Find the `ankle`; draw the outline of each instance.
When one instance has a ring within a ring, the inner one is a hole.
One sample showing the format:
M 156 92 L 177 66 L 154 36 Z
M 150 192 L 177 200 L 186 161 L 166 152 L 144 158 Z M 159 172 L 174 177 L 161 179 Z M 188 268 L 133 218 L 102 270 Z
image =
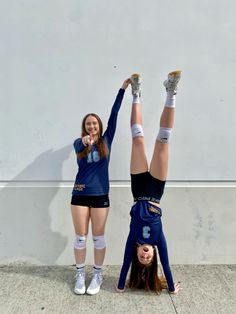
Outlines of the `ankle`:
M 137 93 L 137 95 L 133 95 L 133 99 L 132 103 L 135 104 L 140 104 L 140 97 Z
M 78 268 L 76 264 L 76 270 L 77 274 L 80 273 L 81 274 L 85 274 L 85 266 L 79 267 Z
M 171 92 L 167 92 L 166 100 L 165 103 L 165 107 L 173 108 L 175 107 L 176 95 L 175 93 Z
M 100 266 L 94 265 L 93 268 L 93 273 L 102 273 L 102 266 Z

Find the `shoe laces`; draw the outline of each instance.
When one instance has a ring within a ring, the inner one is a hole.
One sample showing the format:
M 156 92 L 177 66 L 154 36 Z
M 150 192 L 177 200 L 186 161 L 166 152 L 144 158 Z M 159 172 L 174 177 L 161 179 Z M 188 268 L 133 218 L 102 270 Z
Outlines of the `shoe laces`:
M 84 278 L 85 276 L 85 272 L 83 271 L 77 271 L 75 277 L 76 279 L 80 278 Z
M 92 281 L 96 281 L 99 285 L 100 284 L 102 280 L 102 276 L 101 272 L 94 272 L 93 276 Z

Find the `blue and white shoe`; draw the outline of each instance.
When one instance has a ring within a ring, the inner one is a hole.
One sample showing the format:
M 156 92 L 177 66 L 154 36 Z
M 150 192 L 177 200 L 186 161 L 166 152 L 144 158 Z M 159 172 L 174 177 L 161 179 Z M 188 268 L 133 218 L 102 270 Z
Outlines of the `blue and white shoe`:
M 86 293 L 90 295 L 94 295 L 98 293 L 100 290 L 100 288 L 103 282 L 102 272 L 100 271 L 94 271 L 93 276 L 93 277 L 89 286 L 86 291 Z
M 141 78 L 140 74 L 136 73 L 130 76 L 132 77 L 130 78 L 131 82 L 132 95 L 141 97 Z
M 181 71 L 179 70 L 175 70 L 177 71 L 170 72 L 168 75 L 167 81 L 166 79 L 163 84 L 166 89 L 166 91 L 172 93 L 174 96 L 177 92 L 178 87 L 178 83 L 181 77 Z
M 85 271 L 86 270 L 82 269 L 83 270 L 77 269 L 76 276 L 76 280 L 75 284 L 74 291 L 75 294 L 79 294 L 80 295 L 85 294 L 86 289 L 85 284 Z

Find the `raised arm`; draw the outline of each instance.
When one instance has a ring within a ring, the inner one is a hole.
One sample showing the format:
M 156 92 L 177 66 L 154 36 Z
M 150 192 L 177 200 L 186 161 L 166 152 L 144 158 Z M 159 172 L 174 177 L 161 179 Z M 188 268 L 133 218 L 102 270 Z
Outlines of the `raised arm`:
M 119 90 L 114 103 L 111 110 L 110 117 L 109 117 L 106 131 L 104 133 L 104 137 L 106 137 L 107 141 L 111 144 L 113 140 L 116 129 L 118 113 L 120 109 L 123 99 L 125 91 L 128 86 L 130 82 L 130 79 L 128 79 L 124 81 L 120 89 Z

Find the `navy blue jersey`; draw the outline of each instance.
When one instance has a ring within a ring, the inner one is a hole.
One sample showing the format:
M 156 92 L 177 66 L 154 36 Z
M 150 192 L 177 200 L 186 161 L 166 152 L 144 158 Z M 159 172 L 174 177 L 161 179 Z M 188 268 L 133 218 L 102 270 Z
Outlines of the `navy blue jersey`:
M 123 98 L 125 90 L 124 89 L 120 89 L 114 102 L 108 122 L 107 127 L 102 137 L 106 144 L 108 149 L 108 156 L 106 157 L 100 158 L 97 148 L 96 144 L 92 144 L 92 149 L 88 156 L 82 159 L 77 158 L 78 170 L 73 190 L 71 195 L 104 195 L 108 194 L 109 190 L 109 175 L 108 170 L 110 158 L 111 147 L 115 132 L 117 123 L 117 118 L 118 114 Z M 74 143 L 74 148 L 76 153 L 79 153 L 83 151 L 85 147 L 82 142 L 82 138 L 77 138 Z
M 126 244 L 124 258 L 119 280 L 118 285 L 118 289 L 123 289 L 125 285 L 126 278 L 132 261 L 133 249 L 136 243 L 145 244 L 149 244 L 157 247 L 160 259 L 166 280 L 168 285 L 169 291 L 174 291 L 174 284 L 169 264 L 167 246 L 164 234 L 162 229 L 161 214 L 161 209 L 153 205 L 147 201 L 137 201 L 132 207 L 130 212 L 131 220 L 130 225 L 130 229 Z

